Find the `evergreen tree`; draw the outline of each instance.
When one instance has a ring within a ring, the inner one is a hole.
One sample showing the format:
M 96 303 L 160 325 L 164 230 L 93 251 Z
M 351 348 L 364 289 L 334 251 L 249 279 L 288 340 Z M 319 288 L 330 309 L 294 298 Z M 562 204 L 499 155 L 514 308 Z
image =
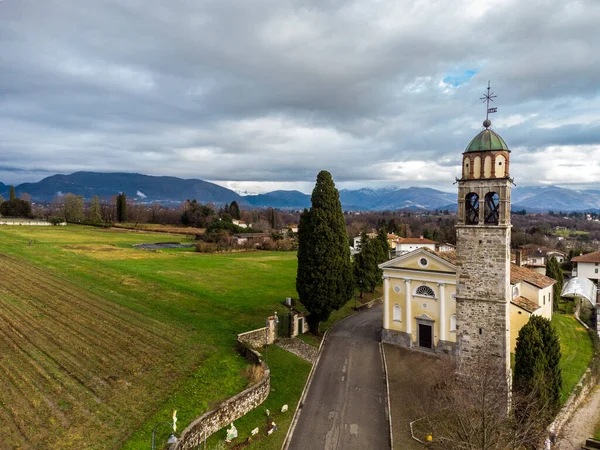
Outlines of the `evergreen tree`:
M 92 198 L 89 213 L 89 220 L 94 223 L 98 223 L 102 222 L 101 208 L 100 201 L 99 197 L 96 195 Z
M 375 246 L 376 261 L 378 265 L 379 264 L 387 261 L 389 256 L 390 248 L 389 243 L 387 237 L 387 233 L 386 229 L 382 227 L 383 228 L 379 228 L 377 236 L 374 242 Z
M 547 276 L 556 280 L 556 282 L 553 287 L 553 309 L 555 312 L 558 308 L 562 290 L 564 283 L 564 278 L 562 270 L 560 265 L 554 256 L 552 258 L 546 261 L 546 276 Z
M 31 217 L 31 207 L 30 203 L 20 199 L 15 198 L 10 200 L 2 202 L 0 205 L 0 213 L 2 216 L 17 217 Z
M 559 366 L 561 355 L 558 335 L 548 319 L 538 316 L 532 315 L 527 323 L 519 332 L 515 353 L 515 362 L 513 383 L 516 391 L 525 397 L 533 396 L 536 400 L 535 408 L 531 409 L 531 405 L 516 405 L 517 418 L 521 420 L 526 419 L 525 414 L 530 414 L 534 411 L 548 421 L 560 407 L 560 394 L 562 386 L 562 374 Z
M 296 285 L 300 301 L 309 311 L 308 322 L 313 333 L 317 334 L 320 321 L 327 320 L 332 312 L 342 307 L 353 295 L 354 282 L 346 226 L 337 189 L 329 172 L 321 171 L 318 175 L 311 199 L 311 210 L 304 210 L 300 217 L 298 236 L 298 267 Z
M 560 367 L 561 353 L 559 338 L 557 333 L 550 320 L 544 318 L 540 316 L 532 315 L 529 321 L 539 332 L 543 343 L 543 350 L 547 365 L 546 372 L 546 381 L 548 392 L 549 405 L 552 412 L 556 412 L 560 406 L 560 399 L 562 387 L 562 372 Z
M 353 268 L 356 285 L 360 292 L 360 298 L 363 298 L 363 292 L 373 292 L 382 279 L 382 271 L 378 266 L 376 254 L 380 249 L 379 243 L 367 236 L 366 232 L 361 233 L 361 251 L 354 256 Z
M 116 204 L 116 214 L 117 222 L 127 222 L 127 201 L 126 196 L 124 192 L 118 194 Z
M 11 184 L 10 189 L 9 200 L 14 200 L 16 197 L 14 185 L 13 187 Z
M 235 200 L 230 204 L 229 209 L 229 213 L 232 217 L 234 219 L 240 220 L 241 218 L 241 214 L 239 206 Z

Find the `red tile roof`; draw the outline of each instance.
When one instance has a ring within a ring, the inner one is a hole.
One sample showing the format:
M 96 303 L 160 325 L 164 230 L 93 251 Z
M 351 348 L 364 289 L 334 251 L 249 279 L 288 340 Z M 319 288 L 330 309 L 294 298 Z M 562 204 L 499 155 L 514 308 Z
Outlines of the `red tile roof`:
M 573 263 L 574 262 L 595 263 L 600 263 L 600 251 L 595 252 L 582 255 L 572 258 Z
M 533 301 L 532 301 L 525 297 L 520 296 L 515 298 L 510 302 L 513 304 L 528 312 L 532 313 L 536 310 L 540 308 L 540 306 Z
M 422 238 L 402 238 L 398 240 L 398 243 L 403 244 L 436 244 L 437 242 L 428 239 Z
M 548 287 L 554 284 L 556 281 L 553 279 L 528 268 L 524 267 L 520 267 L 514 264 L 511 264 L 510 282 L 513 284 L 524 281 L 537 287 L 541 289 Z

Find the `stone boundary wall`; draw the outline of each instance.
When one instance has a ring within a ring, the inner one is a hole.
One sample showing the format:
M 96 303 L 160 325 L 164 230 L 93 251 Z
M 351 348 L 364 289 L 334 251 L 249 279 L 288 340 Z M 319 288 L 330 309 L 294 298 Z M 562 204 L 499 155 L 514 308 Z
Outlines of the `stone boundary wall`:
M 0 225 L 21 226 L 52 226 L 53 224 L 49 222 L 45 221 L 16 221 L 0 219 Z M 59 226 L 65 226 L 68 224 L 65 222 L 64 222 L 56 224 Z
M 262 378 L 255 384 L 236 395 L 224 401 L 214 409 L 205 413 L 193 421 L 181 434 L 177 443 L 170 446 L 169 450 L 194 450 L 208 437 L 246 414 L 264 402 L 270 393 L 270 370 L 264 362 L 260 353 L 252 349 L 245 336 L 253 336 L 255 332 L 263 337 L 263 344 L 266 326 L 260 334 L 260 329 L 238 335 L 237 342 L 237 350 L 246 358 L 253 363 L 262 366 L 263 370 Z
M 267 335 L 267 327 L 263 327 L 258 329 L 243 333 L 238 335 L 238 342 L 242 342 L 248 345 L 253 348 L 261 348 L 265 346 L 266 339 L 269 345 L 274 343 L 276 339 L 276 330 L 275 317 L 271 315 L 268 319 L 269 330 L 268 331 L 268 338 Z
M 373 300 L 369 302 L 363 304 L 359 306 L 357 306 L 356 310 L 359 311 L 365 309 L 370 309 L 380 304 L 383 304 L 383 297 L 381 297 Z

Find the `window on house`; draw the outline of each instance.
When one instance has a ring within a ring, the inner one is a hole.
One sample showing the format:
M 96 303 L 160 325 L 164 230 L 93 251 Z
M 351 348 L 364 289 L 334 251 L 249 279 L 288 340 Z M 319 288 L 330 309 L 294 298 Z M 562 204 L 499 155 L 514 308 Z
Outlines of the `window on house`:
M 428 297 L 435 298 L 435 294 L 432 288 L 429 287 L 424 285 L 420 285 L 416 290 L 415 293 L 416 295 Z
M 514 286 L 513 289 L 513 299 L 519 297 L 520 294 L 519 289 L 517 286 Z
M 543 305 L 547 304 L 546 303 L 546 295 L 544 295 L 543 298 Z
M 456 314 L 453 314 L 450 318 L 450 330 L 451 332 L 456 331 Z
M 402 320 L 402 315 L 401 306 L 400 308 L 399 304 L 395 304 L 393 308 L 393 320 L 399 322 L 403 321 Z

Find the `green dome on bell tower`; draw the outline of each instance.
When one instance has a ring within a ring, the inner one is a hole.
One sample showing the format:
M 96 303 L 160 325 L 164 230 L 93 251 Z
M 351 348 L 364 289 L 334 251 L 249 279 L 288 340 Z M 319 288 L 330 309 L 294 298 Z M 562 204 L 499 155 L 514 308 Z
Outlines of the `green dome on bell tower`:
M 491 125 L 491 121 L 487 119 L 482 123 L 485 129 L 472 139 L 466 148 L 465 153 L 471 152 L 494 151 L 506 151 L 510 152 L 507 145 L 501 136 L 489 128 Z

